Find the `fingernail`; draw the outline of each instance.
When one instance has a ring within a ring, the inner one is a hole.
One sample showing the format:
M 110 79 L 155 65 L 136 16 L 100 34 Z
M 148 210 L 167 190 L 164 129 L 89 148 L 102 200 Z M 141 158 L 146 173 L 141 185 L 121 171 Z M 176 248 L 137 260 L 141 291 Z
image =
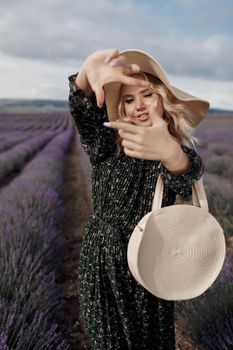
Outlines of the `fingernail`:
M 106 63 L 110 62 L 111 58 L 108 56 L 107 56 L 104 61 L 104 63 Z
M 116 67 L 118 64 L 119 63 L 115 60 L 112 60 L 109 65 L 112 67 Z
M 107 127 L 111 127 L 110 122 L 104 122 L 103 125 Z
M 135 72 L 139 72 L 140 70 L 140 69 L 139 65 L 135 64 L 132 64 L 132 70 Z

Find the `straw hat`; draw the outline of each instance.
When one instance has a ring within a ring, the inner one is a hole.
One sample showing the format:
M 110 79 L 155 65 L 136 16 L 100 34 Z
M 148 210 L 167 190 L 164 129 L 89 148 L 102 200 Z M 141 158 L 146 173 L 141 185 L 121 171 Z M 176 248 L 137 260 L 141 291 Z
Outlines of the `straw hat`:
M 194 127 L 198 125 L 208 112 L 209 106 L 209 102 L 201 99 L 197 97 L 191 95 L 181 90 L 176 87 L 172 86 L 164 70 L 158 62 L 151 56 L 144 51 L 138 50 L 132 49 L 134 50 L 127 50 L 119 52 L 119 55 L 123 55 L 126 59 L 125 64 L 138 64 L 140 67 L 142 72 L 149 73 L 159 78 L 175 97 L 179 100 L 184 103 L 185 109 L 184 118 L 188 119 L 192 126 Z M 105 99 L 108 115 L 110 120 L 113 121 L 119 118 L 118 111 L 119 98 L 120 88 L 123 83 L 117 82 L 111 82 L 104 85 L 105 95 Z
M 157 297 L 167 300 L 183 300 L 195 298 L 205 292 L 215 281 L 221 270 L 225 259 L 226 251 L 226 243 L 224 233 L 222 228 L 218 222 L 209 212 L 207 199 L 204 188 L 202 179 L 195 181 L 192 187 L 192 199 L 194 205 L 182 204 L 166 206 L 161 208 L 163 193 L 163 182 L 161 173 L 158 178 L 151 212 L 147 213 L 138 223 L 130 237 L 127 252 L 127 259 L 130 271 L 136 280 L 146 289 Z

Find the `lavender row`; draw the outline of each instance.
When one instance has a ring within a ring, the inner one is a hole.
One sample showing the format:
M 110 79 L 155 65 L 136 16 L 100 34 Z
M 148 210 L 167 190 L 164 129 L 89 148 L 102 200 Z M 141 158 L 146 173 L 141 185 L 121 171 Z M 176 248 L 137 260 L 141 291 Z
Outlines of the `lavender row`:
M 30 115 L 13 116 L 5 115 L 0 115 L 0 134 L 7 131 L 12 132 L 16 130 L 28 131 L 45 130 L 43 131 L 50 130 L 63 130 L 67 127 L 68 119 L 68 114 L 56 114 L 48 116 L 44 115 L 37 114 L 32 116 Z
M 233 340 L 233 304 L 232 300 L 233 288 L 233 257 L 230 253 L 230 248 L 220 274 L 217 279 L 209 289 L 203 294 L 197 298 L 187 301 L 176 303 L 176 315 L 178 327 L 191 339 L 196 348 L 200 349 L 221 350 L 227 350 L 232 348 Z M 204 182 L 210 211 L 223 227 L 226 238 L 233 236 L 233 185 L 232 174 L 233 170 L 232 161 L 233 157 L 232 144 L 233 140 L 232 135 L 232 120 L 227 127 L 223 128 L 221 118 L 215 121 L 215 124 L 212 130 L 213 119 L 206 125 L 206 130 L 201 130 L 198 136 L 201 137 L 202 143 L 198 148 L 198 152 L 201 156 L 205 165 Z
M 54 138 L 24 169 L 21 175 L 17 176 L 0 194 L 0 255 L 1 259 L 0 270 L 1 279 L 0 292 L 0 349 L 29 350 L 55 349 L 64 350 L 69 348 L 62 332 L 58 327 L 56 322 L 58 315 L 62 313 L 62 309 L 64 302 L 61 297 L 61 292 L 56 282 L 56 269 L 64 242 L 61 237 L 61 220 L 64 208 L 62 198 L 65 155 L 69 146 L 73 132 L 71 122 L 68 129 Z
M 43 135 L 38 135 L 0 154 L 0 181 L 11 173 L 15 171 L 20 171 L 27 162 L 49 142 L 52 138 L 56 136 L 56 133 L 50 131 L 42 134 Z
M 233 339 L 233 303 L 232 299 L 233 291 L 233 255 L 227 255 L 221 272 L 217 279 L 209 289 L 203 294 L 197 298 L 187 301 L 176 303 L 176 314 L 178 326 L 180 328 L 186 333 L 198 349 L 221 350 L 227 350 L 232 349 Z
M 52 124 L 55 120 L 61 120 L 67 119 L 68 113 L 53 113 L 47 114 L 43 113 L 25 114 L 1 114 L 0 112 L 0 126 L 6 124 L 6 126 L 8 121 L 12 122 L 12 124 L 21 124 L 22 120 L 26 123 L 34 123 L 41 122 L 46 123 L 48 122 Z
M 217 120 L 210 119 L 204 129 L 199 130 L 198 135 L 202 145 L 197 146 L 197 150 L 203 161 L 205 169 L 203 177 L 205 187 L 209 205 L 209 209 L 212 215 L 219 221 L 223 228 L 226 237 L 233 236 L 233 181 L 232 177 L 233 169 L 233 150 L 232 145 L 233 119 L 224 124 L 220 118 Z
M 1 134 L 0 149 L 0 153 L 1 153 L 17 145 L 18 144 L 30 139 L 31 138 L 41 134 L 45 132 L 39 131 L 36 132 L 22 132 L 15 134 Z
M 210 157 L 221 156 L 228 156 L 232 157 L 233 155 L 233 137 L 232 139 L 233 131 L 233 126 L 232 128 L 230 124 L 228 128 L 220 128 L 216 130 L 200 130 L 197 135 L 201 140 L 200 149 L 200 153 L 206 160 Z
M 0 123 L 0 133 L 7 132 L 5 131 L 11 132 L 17 130 L 21 130 L 25 131 L 30 130 L 28 131 L 41 130 L 47 130 L 51 128 L 58 123 L 61 124 L 63 121 L 59 118 L 53 118 L 53 120 L 44 120 L 38 116 L 38 118 L 34 118 L 29 120 L 23 116 L 20 120 L 8 119 L 8 118 L 6 115 L 4 120 L 2 116 L 2 120 Z
M 224 143 L 227 142 L 232 141 L 232 137 L 233 127 L 229 125 L 230 126 L 226 128 L 226 127 L 223 128 L 219 127 L 218 129 L 214 130 L 203 130 L 205 129 L 198 130 L 198 137 L 199 135 L 202 140 L 202 144 L 204 145 L 208 145 L 211 142 L 219 141 Z
M 44 133 L 44 130 L 41 130 L 41 125 L 38 125 L 39 129 L 34 131 L 29 130 L 25 130 L 25 128 L 21 123 L 20 127 L 22 128 L 22 130 L 12 131 L 12 129 L 4 132 L 2 131 L 1 130 L 0 148 L 0 152 L 2 152 L 16 145 L 17 144 L 26 140 L 31 136 L 36 136 L 37 134 Z M 47 128 L 47 131 L 58 131 L 56 132 L 63 131 L 67 127 L 68 119 L 66 116 L 62 121 L 61 118 L 57 120 L 53 119 L 53 124 L 50 125 L 50 128 Z M 45 125 L 43 125 L 43 128 L 45 128 Z M 34 127 L 35 129 L 35 125 L 34 123 Z

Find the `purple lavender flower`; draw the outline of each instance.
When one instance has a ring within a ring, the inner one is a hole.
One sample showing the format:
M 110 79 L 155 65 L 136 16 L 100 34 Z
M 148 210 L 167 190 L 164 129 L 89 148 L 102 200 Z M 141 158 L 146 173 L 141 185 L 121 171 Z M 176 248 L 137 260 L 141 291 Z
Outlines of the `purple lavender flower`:
M 58 348 L 65 350 L 69 347 L 56 321 L 56 317 L 62 309 L 65 302 L 62 298 L 60 289 L 56 281 L 56 270 L 64 242 L 61 236 L 61 220 L 63 216 L 63 182 L 65 154 L 70 144 L 74 129 L 64 120 L 64 131 L 59 133 L 48 142 L 41 151 L 35 154 L 33 159 L 24 167 L 22 172 L 10 182 L 7 186 L 3 187 L 0 193 L 0 255 L 1 259 L 0 270 L 1 279 L 0 290 L 0 330 L 2 334 L 2 344 L 6 341 L 3 334 L 7 334 L 7 343 L 9 347 L 15 350 L 26 350 L 30 349 L 39 350 L 44 349 L 45 343 L 48 348 Z
M 9 350 L 9 349 L 7 345 L 7 336 L 4 332 L 0 332 L 0 350 Z

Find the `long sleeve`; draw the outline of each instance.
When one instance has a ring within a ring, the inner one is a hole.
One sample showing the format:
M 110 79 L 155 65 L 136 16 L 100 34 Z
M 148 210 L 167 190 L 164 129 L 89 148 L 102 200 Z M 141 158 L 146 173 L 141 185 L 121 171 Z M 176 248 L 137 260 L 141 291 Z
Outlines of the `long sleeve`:
M 172 173 L 164 166 L 161 161 L 160 168 L 164 183 L 166 184 L 169 189 L 183 197 L 188 197 L 192 195 L 192 185 L 194 181 L 200 179 L 204 171 L 204 165 L 200 156 L 196 152 L 195 150 L 185 145 L 181 144 L 182 149 L 189 157 L 191 161 L 191 166 L 189 170 L 184 174 L 176 175 Z
M 80 135 L 80 141 L 83 148 L 89 156 L 92 164 L 102 161 L 113 155 L 116 150 L 115 140 L 116 136 L 116 131 L 112 129 L 103 126 L 103 122 L 108 120 L 105 103 L 100 109 L 97 105 L 95 95 L 86 98 L 84 91 L 74 85 L 77 74 L 69 76 L 69 84 L 70 88 L 69 99 L 69 103 L 70 111 Z

